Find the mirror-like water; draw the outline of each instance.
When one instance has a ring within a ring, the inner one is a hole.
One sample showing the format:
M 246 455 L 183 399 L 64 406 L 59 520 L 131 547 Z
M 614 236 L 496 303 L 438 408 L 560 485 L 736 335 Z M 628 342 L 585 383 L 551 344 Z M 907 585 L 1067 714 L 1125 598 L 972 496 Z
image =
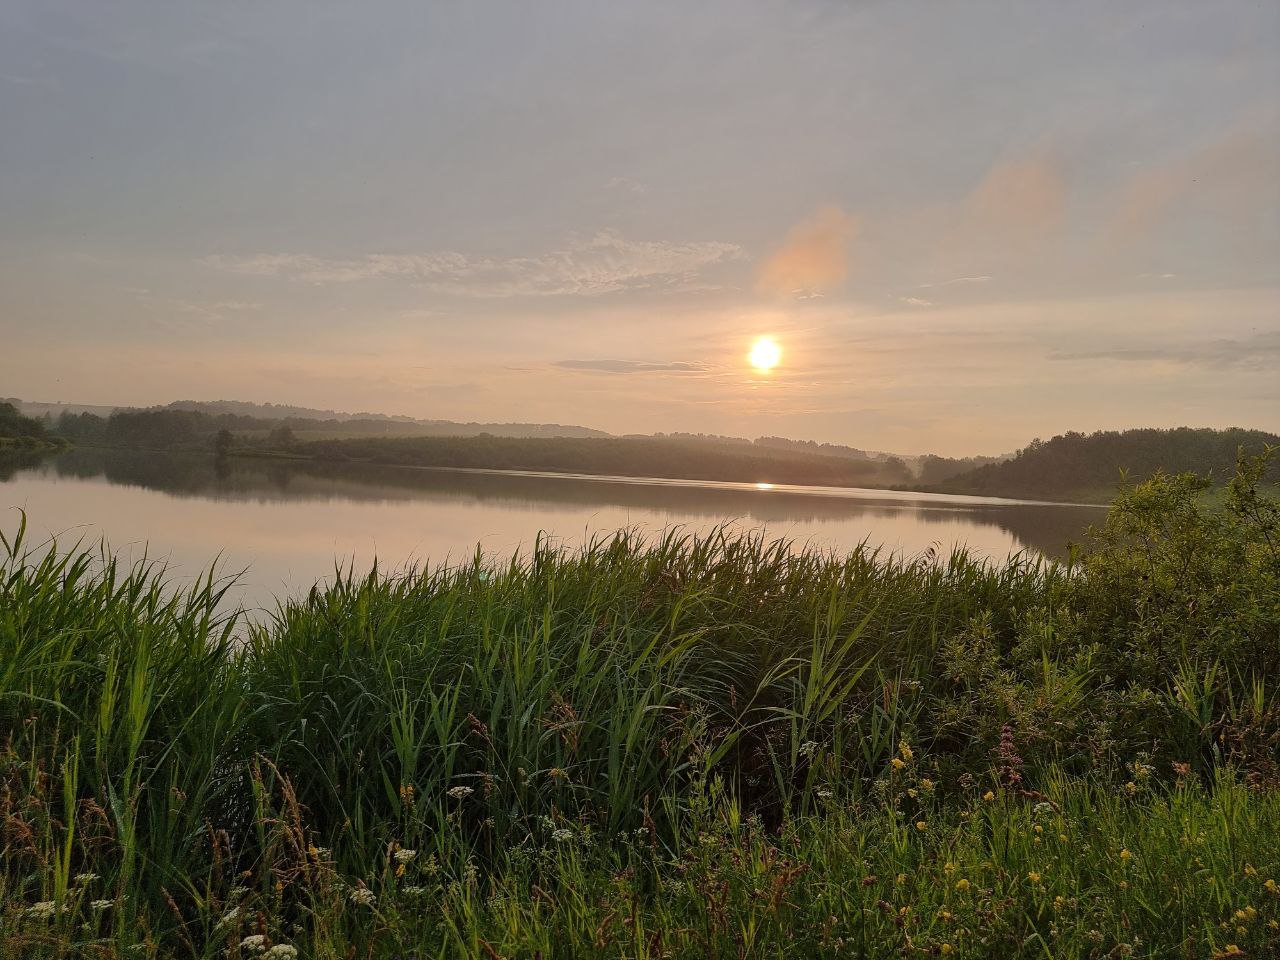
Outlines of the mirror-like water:
M 848 549 L 863 541 L 911 554 L 963 544 L 994 559 L 1022 549 L 1056 553 L 1104 516 L 1099 508 L 873 490 L 520 474 L 240 459 L 216 463 L 211 457 L 79 449 L 54 457 L 0 465 L 0 527 L 11 531 L 19 520 L 14 508 L 26 510 L 32 541 L 56 534 L 61 543 L 105 536 L 116 553 L 134 558 L 145 554 L 167 560 L 176 579 L 197 575 L 218 557 L 222 572 L 245 571 L 236 596 L 248 606 L 274 606 L 274 598 L 304 590 L 332 573 L 336 562 L 366 569 L 376 555 L 383 569 L 469 558 L 479 544 L 486 553 L 506 556 L 531 544 L 540 532 L 572 546 L 592 533 L 636 526 L 653 533 L 677 524 L 696 532 L 724 523 L 826 548 Z

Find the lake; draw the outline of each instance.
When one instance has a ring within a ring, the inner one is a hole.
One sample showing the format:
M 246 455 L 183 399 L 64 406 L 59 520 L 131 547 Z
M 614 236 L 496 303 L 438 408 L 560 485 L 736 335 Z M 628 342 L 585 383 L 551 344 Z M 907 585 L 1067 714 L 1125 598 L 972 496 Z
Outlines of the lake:
M 1102 508 L 883 490 L 445 470 L 237 458 L 219 462 L 209 456 L 77 449 L 54 457 L 13 459 L 0 463 L 0 528 L 10 533 L 18 523 L 17 507 L 26 511 L 32 543 L 55 535 L 62 545 L 105 537 L 114 551 L 133 560 L 145 556 L 166 560 L 176 581 L 190 580 L 216 560 L 221 573 L 242 573 L 232 597 L 250 608 L 272 608 L 276 597 L 303 592 L 341 564 L 367 570 L 375 555 L 382 569 L 395 570 L 412 563 L 456 562 L 470 558 L 478 547 L 490 555 L 508 557 L 533 543 L 540 532 L 571 547 L 594 533 L 635 526 L 652 535 L 674 526 L 701 532 L 723 523 L 829 549 L 847 550 L 864 541 L 910 555 L 964 544 L 992 559 L 1027 550 L 1055 554 L 1105 516 Z

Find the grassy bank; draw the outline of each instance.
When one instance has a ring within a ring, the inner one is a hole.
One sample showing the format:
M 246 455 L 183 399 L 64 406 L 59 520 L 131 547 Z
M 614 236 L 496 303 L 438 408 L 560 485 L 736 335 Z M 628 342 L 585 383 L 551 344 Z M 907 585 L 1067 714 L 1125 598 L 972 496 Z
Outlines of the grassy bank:
M 1256 496 L 1262 463 L 1247 463 L 1221 510 L 1206 511 L 1193 478 L 1160 478 L 1121 496 L 1092 549 L 1069 568 L 1028 558 L 992 565 L 962 554 L 901 560 L 862 550 L 839 557 L 719 536 L 646 545 L 623 534 L 570 554 L 544 549 L 513 565 L 484 563 L 401 576 L 340 577 L 257 627 L 220 615 L 216 583 L 173 598 L 159 572 L 73 551 L 33 550 L 12 534 L 0 554 L 0 932 L 0 948 L 13 956 L 369 956 L 596 957 L 948 955 L 981 957 L 1264 956 L 1280 938 L 1280 554 L 1274 505 Z

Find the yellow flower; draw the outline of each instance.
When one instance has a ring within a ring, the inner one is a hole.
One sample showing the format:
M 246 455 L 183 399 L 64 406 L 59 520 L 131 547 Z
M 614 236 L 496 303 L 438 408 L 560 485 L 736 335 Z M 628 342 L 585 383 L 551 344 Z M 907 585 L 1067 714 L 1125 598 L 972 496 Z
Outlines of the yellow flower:
M 956 890 L 962 892 L 967 891 L 970 887 L 970 883 L 966 878 L 961 878 L 956 882 L 955 887 Z
M 897 757 L 893 757 L 891 761 L 892 766 L 896 769 L 901 769 L 906 766 L 905 762 L 901 759 Z
M 953 914 L 946 910 L 939 911 L 938 918 L 944 922 L 948 922 L 953 919 Z
M 995 800 L 995 795 L 993 791 L 989 790 L 983 795 L 983 800 L 989 802 Z
M 1264 883 L 1264 888 L 1273 893 L 1277 891 L 1277 882 L 1273 879 L 1269 878 Z
M 1068 842 L 1068 836 L 1064 833 L 1058 835 L 1061 842 Z
M 927 822 L 923 820 L 915 822 L 917 823 L 915 825 L 918 831 L 925 831 L 927 828 Z
M 913 757 L 913 753 L 911 748 L 907 742 L 904 740 L 900 742 L 899 749 L 901 755 L 904 760 L 911 760 Z
M 1246 865 L 1244 868 L 1244 872 L 1246 876 L 1252 876 L 1256 875 L 1257 871 L 1254 867 L 1250 865 Z
M 1028 879 L 1033 883 L 1039 883 L 1041 880 L 1041 873 L 1034 871 L 1032 871 L 1027 874 Z
M 1119 857 L 1122 862 L 1126 862 L 1132 858 L 1132 854 L 1126 847 L 1120 851 Z
M 1043 827 L 1038 824 L 1034 826 L 1034 832 L 1037 834 L 1043 834 Z
M 950 943 L 943 943 L 940 947 L 940 952 L 945 955 L 951 953 L 953 948 Z

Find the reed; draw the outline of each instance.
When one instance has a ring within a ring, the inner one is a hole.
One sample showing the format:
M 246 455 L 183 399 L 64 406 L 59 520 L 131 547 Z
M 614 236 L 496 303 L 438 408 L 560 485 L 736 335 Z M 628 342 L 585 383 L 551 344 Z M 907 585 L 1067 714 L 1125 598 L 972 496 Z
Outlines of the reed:
M 1063 564 L 1023 555 L 992 564 L 962 551 L 905 559 L 865 545 L 845 556 L 749 536 L 669 534 L 654 542 L 626 530 L 569 552 L 541 542 L 526 556 L 390 574 L 344 570 L 257 624 L 225 610 L 228 584 L 211 575 L 180 591 L 149 561 L 123 567 L 105 548 L 29 544 L 24 525 L 0 539 L 0 948 L 13 956 L 458 956 L 842 956 L 898 952 L 971 956 L 1208 956 L 1255 955 L 1280 940 L 1280 585 L 1271 501 L 1259 498 L 1246 461 L 1235 505 L 1204 509 L 1191 479 L 1160 477 L 1122 496 L 1089 549 Z

